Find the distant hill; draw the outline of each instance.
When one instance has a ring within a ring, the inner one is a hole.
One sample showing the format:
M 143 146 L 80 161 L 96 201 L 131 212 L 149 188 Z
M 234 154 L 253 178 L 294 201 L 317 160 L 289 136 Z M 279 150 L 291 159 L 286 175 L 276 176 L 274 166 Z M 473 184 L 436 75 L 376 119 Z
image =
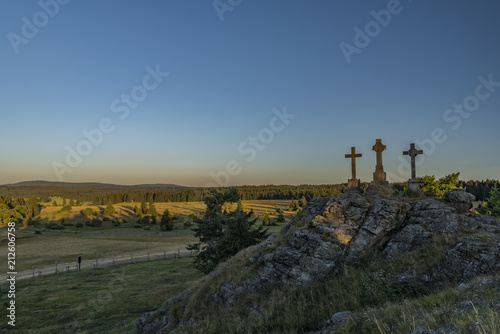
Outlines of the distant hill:
M 121 187 L 126 188 L 184 188 L 184 186 L 177 185 L 173 184 L 149 184 L 127 185 L 121 185 L 104 183 L 90 182 L 77 183 L 65 182 L 58 182 L 38 180 L 32 181 L 25 181 L 17 183 L 12 184 L 0 185 L 6 187 L 65 187 L 69 188 L 86 187 L 97 187 L 101 188 L 104 187 L 109 188 L 107 187 L 117 188 Z

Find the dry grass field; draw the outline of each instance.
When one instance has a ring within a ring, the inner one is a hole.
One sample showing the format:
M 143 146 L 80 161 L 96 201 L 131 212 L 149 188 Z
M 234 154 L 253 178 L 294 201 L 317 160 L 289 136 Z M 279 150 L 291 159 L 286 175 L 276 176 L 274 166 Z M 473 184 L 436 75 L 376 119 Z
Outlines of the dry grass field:
M 168 202 L 166 203 L 155 203 L 156 211 L 161 215 L 167 207 L 171 214 L 178 217 L 182 220 L 188 219 L 188 216 L 193 213 L 197 215 L 203 215 L 206 207 L 203 202 Z M 80 211 L 86 208 L 90 208 L 100 212 L 104 211 L 106 205 L 96 206 L 88 204 L 73 207 L 70 213 L 65 212 L 61 213 L 57 212 L 62 208 L 60 206 L 56 207 L 48 206 L 41 211 L 41 219 L 52 221 L 62 220 L 60 219 L 71 220 L 75 222 L 89 220 L 80 214 Z M 290 200 L 254 200 L 252 201 L 243 201 L 242 203 L 246 211 L 253 209 L 256 215 L 260 216 L 267 213 L 272 217 L 276 216 L 276 209 L 279 208 L 286 210 L 291 202 Z M 115 204 L 114 206 L 117 213 L 110 217 L 115 218 L 122 218 L 131 220 L 135 220 L 134 210 L 134 206 L 140 206 L 141 203 L 135 203 L 125 203 Z M 226 207 L 228 210 L 237 208 L 235 203 Z M 60 199 L 56 201 L 60 204 Z

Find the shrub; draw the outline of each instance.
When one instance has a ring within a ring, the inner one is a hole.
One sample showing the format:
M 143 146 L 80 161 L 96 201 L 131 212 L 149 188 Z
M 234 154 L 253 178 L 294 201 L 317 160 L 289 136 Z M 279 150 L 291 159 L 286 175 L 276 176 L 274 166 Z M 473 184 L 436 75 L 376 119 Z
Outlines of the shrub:
M 45 225 L 46 228 L 52 230 L 62 230 L 66 228 L 62 225 L 54 222 L 50 222 Z
M 140 224 L 136 224 L 132 227 L 137 228 L 142 228 L 142 225 Z
M 82 210 L 79 212 L 83 215 L 81 216 L 87 217 L 96 216 L 97 214 L 97 213 L 94 209 L 90 208 L 86 208 Z
M 68 212 L 68 213 L 71 212 L 72 208 L 72 206 L 70 205 L 64 205 L 59 211 L 59 213 Z

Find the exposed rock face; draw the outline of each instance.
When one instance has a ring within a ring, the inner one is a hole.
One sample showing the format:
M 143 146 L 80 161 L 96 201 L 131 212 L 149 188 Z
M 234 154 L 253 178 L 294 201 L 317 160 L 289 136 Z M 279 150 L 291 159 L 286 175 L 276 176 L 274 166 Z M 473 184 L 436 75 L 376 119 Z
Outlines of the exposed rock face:
M 445 195 L 443 200 L 427 198 L 410 201 L 395 197 L 390 197 L 390 193 L 384 192 L 385 196 L 379 196 L 380 190 L 375 189 L 364 194 L 350 193 L 338 194 L 331 197 L 317 198 L 309 202 L 302 212 L 283 229 L 278 237 L 270 237 L 264 242 L 252 248 L 246 266 L 241 270 L 252 270 L 248 278 L 240 283 L 228 282 L 221 284 L 219 290 L 212 298 L 218 304 L 228 306 L 244 291 L 258 291 L 271 285 L 287 284 L 293 286 L 309 286 L 340 270 L 345 266 L 356 263 L 365 256 L 382 256 L 391 259 L 432 242 L 435 237 L 453 236 L 459 232 L 467 230 L 474 238 L 462 240 L 451 248 L 436 272 L 428 273 L 423 281 L 436 286 L 443 282 L 450 281 L 465 282 L 478 275 L 496 273 L 499 269 L 500 246 L 498 230 L 499 222 L 495 218 L 467 213 L 462 214 L 471 208 L 473 196 L 462 191 L 454 191 Z M 144 332 L 155 332 L 155 330 L 168 328 L 170 320 L 166 316 L 162 318 L 157 314 L 154 321 L 148 321 L 148 317 L 141 319 L 137 326 Z M 412 273 L 406 276 L 414 277 Z
M 467 192 L 463 189 L 455 189 L 450 192 L 444 194 L 443 199 L 462 212 L 466 212 L 470 210 L 473 205 L 473 201 L 475 200 L 475 196 Z

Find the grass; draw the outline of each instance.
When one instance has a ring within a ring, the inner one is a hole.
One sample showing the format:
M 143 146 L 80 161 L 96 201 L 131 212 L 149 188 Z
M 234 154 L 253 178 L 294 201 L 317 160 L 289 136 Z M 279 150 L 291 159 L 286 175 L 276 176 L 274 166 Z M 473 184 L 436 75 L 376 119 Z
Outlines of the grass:
M 64 333 L 133 333 L 136 321 L 146 312 L 159 308 L 168 298 L 181 292 L 190 286 L 193 281 L 202 275 L 192 267 L 190 257 L 177 260 L 160 260 L 111 268 L 53 275 L 35 280 L 18 281 L 16 287 L 16 330 L 25 334 Z M 1 285 L 1 298 L 2 306 L 7 306 L 6 285 Z M 8 328 L 5 320 L 0 325 L 0 332 Z
M 62 208 L 60 206 L 56 207 L 48 206 L 42 209 L 40 216 L 41 219 L 47 221 L 59 221 L 63 218 L 68 222 L 76 223 L 77 222 L 83 222 L 90 219 L 81 216 L 80 211 L 86 208 L 90 208 L 98 212 L 104 211 L 106 205 L 94 206 L 86 203 L 86 205 L 74 206 L 69 213 L 65 212 L 61 213 L 57 212 Z M 193 213 L 200 216 L 204 214 L 206 206 L 203 202 L 166 202 L 164 203 L 155 203 L 155 207 L 160 215 L 168 208 L 171 214 L 179 217 L 181 221 L 189 219 L 189 215 Z M 251 200 L 247 201 L 242 201 L 245 211 L 253 209 L 257 217 L 267 213 L 273 218 L 277 217 L 276 209 L 279 208 L 286 210 L 291 202 L 290 200 Z M 136 218 L 134 212 L 134 206 L 140 206 L 141 203 L 120 203 L 114 205 L 116 212 L 111 218 L 121 218 L 135 222 Z M 224 207 L 229 210 L 236 210 L 236 203 L 232 204 L 228 204 Z M 294 214 L 289 212 L 285 212 L 285 216 Z

